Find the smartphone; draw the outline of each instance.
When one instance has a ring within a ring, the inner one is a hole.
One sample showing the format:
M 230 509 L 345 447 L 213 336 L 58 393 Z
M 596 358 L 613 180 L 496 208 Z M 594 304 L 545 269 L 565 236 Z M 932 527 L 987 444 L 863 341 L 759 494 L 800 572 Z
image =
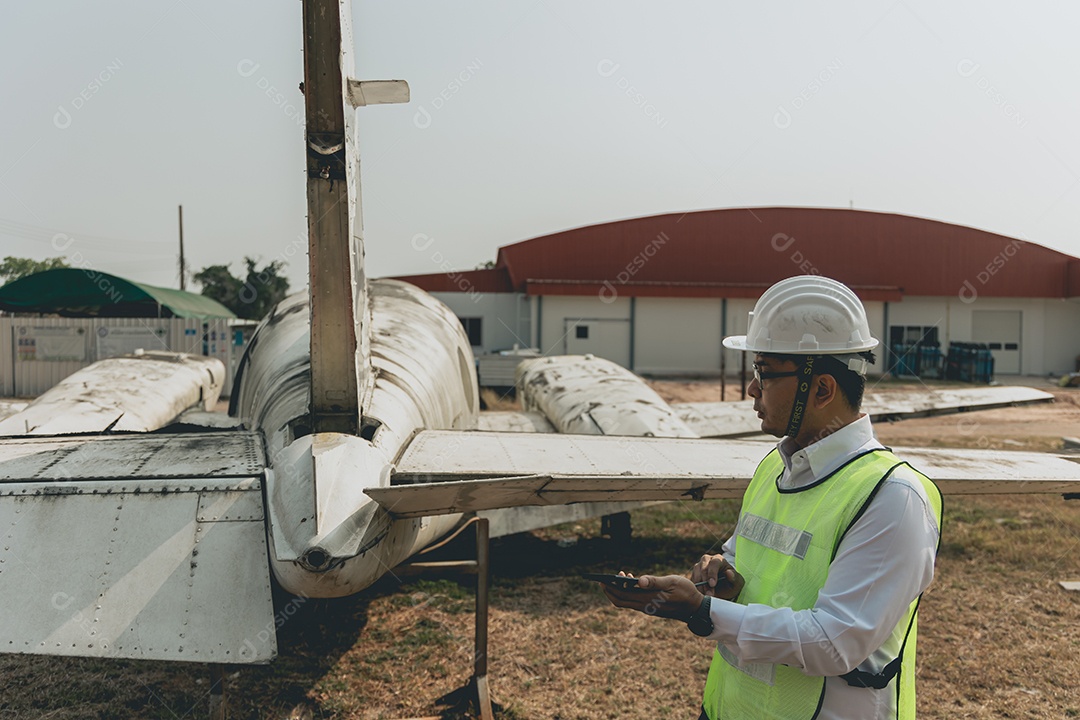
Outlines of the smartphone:
M 612 574 L 594 573 L 585 573 L 580 576 L 587 580 L 599 582 L 621 590 L 641 590 L 638 586 L 638 579 L 629 577 Z

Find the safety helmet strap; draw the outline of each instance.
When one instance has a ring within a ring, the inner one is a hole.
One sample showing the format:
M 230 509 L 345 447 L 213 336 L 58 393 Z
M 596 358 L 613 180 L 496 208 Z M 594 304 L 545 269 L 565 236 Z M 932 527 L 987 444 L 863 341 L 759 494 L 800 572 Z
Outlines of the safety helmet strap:
M 812 355 L 807 355 L 797 377 L 797 386 L 785 436 L 793 438 L 797 437 L 804 419 L 810 392 L 810 388 L 816 356 Z

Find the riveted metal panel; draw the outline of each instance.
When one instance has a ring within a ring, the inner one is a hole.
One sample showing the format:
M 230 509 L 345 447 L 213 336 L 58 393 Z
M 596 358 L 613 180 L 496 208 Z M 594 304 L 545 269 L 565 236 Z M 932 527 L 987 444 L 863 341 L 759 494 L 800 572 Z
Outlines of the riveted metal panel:
M 196 519 L 199 523 L 264 521 L 264 507 L 261 493 L 243 489 L 218 489 L 211 491 L 204 491 L 199 493 L 198 511 Z
M 181 433 L 183 434 L 12 438 L 0 440 L 0 483 L 13 480 L 46 481 L 124 479 L 118 487 L 131 489 L 141 480 L 243 477 L 260 476 L 265 465 L 260 437 L 252 432 Z M 118 486 L 102 486 L 103 491 Z M 0 492 L 10 490 L 0 486 Z
M 171 435 L 0 439 L 0 608 L 0 652 L 236 663 L 267 663 L 276 653 L 263 506 L 261 442 L 256 434 L 239 432 Z
M 236 663 L 268 662 L 277 654 L 272 630 L 274 621 L 267 562 L 264 524 L 251 507 L 261 504 L 260 486 L 256 481 L 246 490 L 218 490 L 213 479 L 201 478 L 194 483 L 208 490 L 196 492 L 91 494 L 18 493 L 17 483 L 6 486 L 16 494 L 0 497 L 0 605 L 6 609 L 0 618 L 0 651 L 19 653 Z M 200 516 L 219 519 L 204 522 Z

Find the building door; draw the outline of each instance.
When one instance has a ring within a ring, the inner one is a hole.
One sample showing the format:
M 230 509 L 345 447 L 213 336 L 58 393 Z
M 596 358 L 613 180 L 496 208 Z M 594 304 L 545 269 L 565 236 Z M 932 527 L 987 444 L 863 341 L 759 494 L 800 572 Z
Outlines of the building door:
M 564 318 L 564 344 L 566 353 L 576 355 L 592 354 L 609 360 L 625 367 L 630 367 L 630 319 L 580 319 Z
M 1021 370 L 1020 343 L 1021 337 L 1022 311 L 974 310 L 972 316 L 972 342 L 987 344 L 994 359 L 994 374 L 1019 374 Z

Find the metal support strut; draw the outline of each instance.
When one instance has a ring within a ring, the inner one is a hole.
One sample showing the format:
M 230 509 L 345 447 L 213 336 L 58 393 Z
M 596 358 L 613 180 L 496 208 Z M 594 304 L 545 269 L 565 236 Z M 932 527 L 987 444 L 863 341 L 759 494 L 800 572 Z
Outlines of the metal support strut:
M 455 570 L 477 576 L 474 661 L 473 674 L 465 690 L 474 692 L 481 720 L 494 720 L 487 675 L 489 581 L 490 577 L 489 556 L 489 528 L 487 519 L 473 517 L 447 539 L 425 550 L 421 554 L 428 553 L 445 545 L 454 539 L 470 525 L 476 525 L 476 560 L 414 562 L 400 566 L 393 571 L 399 576 L 418 575 L 428 571 Z M 440 716 L 430 716 L 411 720 L 439 720 Z
M 225 693 L 225 666 L 221 664 L 209 664 L 211 686 L 209 695 L 210 707 L 210 720 L 226 720 L 227 716 L 227 705 Z

